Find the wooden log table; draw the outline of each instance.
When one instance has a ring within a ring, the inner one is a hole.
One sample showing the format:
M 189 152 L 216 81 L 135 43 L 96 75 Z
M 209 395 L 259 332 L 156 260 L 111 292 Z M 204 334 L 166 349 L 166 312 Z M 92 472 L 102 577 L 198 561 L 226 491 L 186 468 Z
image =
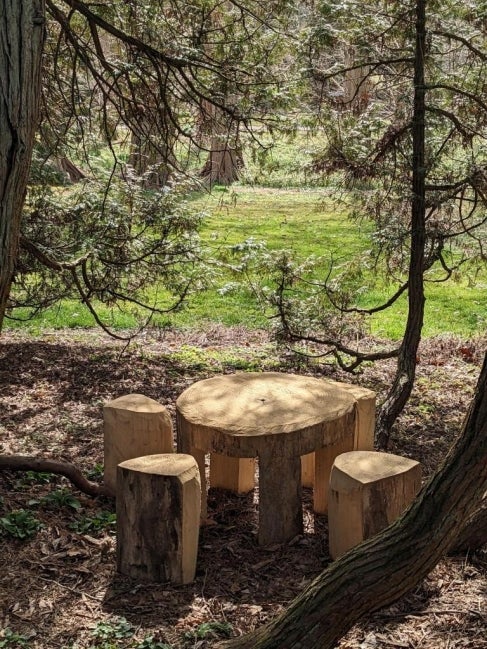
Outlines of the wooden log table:
M 371 402 L 375 403 L 375 393 L 346 384 L 298 375 L 271 372 L 224 375 L 197 382 L 182 393 L 176 403 L 176 415 L 179 452 L 192 454 L 200 467 L 202 494 L 202 518 L 206 518 L 206 498 L 205 453 L 211 453 L 226 457 L 237 476 L 239 458 L 259 458 L 259 523 L 258 540 L 261 545 L 286 542 L 303 531 L 301 492 L 301 456 L 314 453 L 315 509 L 325 510 L 330 469 L 337 454 L 359 447 L 370 448 L 373 440 L 373 418 L 370 424 Z

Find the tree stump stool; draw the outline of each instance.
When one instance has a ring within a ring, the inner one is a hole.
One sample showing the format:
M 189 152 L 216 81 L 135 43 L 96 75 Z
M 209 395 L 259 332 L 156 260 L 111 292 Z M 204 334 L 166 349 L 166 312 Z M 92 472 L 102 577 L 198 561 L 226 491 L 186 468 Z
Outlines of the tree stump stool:
M 117 568 L 119 572 L 138 580 L 161 582 L 168 581 L 178 584 L 187 584 L 194 580 L 196 566 L 200 520 L 201 490 L 198 464 L 191 455 L 171 453 L 134 458 L 121 463 L 117 470 L 118 495 L 116 504 L 117 524 Z
M 152 454 L 173 452 L 174 448 L 172 421 L 165 407 L 154 400 L 141 394 L 128 394 L 106 403 L 103 408 L 104 426 L 104 481 L 107 487 L 116 495 L 117 465 L 125 460 Z
M 329 531 L 329 554 L 334 560 L 351 548 L 377 533 L 389 525 L 402 514 L 418 493 L 421 486 L 421 465 L 416 461 L 388 453 L 361 451 L 353 451 L 342 454 L 337 457 L 331 470 L 328 513 Z
M 344 443 L 340 443 L 334 446 L 329 446 L 325 458 L 322 454 L 318 461 L 331 467 L 335 458 L 342 453 L 354 450 L 373 450 L 374 444 L 376 397 L 375 392 L 357 385 L 327 380 L 329 384 L 347 392 L 355 399 L 356 408 L 355 432 L 352 446 L 349 440 Z M 307 487 L 316 487 L 315 508 L 316 513 L 325 513 L 327 509 L 327 499 L 326 491 L 329 485 L 315 485 L 315 467 L 316 461 L 315 452 L 301 457 L 301 464 L 302 486 Z

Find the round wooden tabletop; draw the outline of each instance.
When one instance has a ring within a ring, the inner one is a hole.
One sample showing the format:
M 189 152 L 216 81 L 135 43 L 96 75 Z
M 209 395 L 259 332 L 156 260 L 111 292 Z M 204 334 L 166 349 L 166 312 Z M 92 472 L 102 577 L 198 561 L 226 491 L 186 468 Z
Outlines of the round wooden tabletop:
M 242 456 L 253 456 L 279 438 L 287 448 L 286 454 L 297 455 L 310 452 L 320 447 L 334 442 L 353 432 L 354 407 L 357 399 L 338 383 L 306 376 L 272 372 L 223 375 L 197 382 L 182 393 L 175 404 L 182 434 L 191 436 L 191 446 L 202 449 Z

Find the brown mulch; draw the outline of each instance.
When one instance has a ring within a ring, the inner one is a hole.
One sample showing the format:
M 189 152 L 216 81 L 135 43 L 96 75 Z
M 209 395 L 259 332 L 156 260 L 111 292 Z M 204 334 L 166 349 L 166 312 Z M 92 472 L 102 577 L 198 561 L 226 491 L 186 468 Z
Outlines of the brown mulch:
M 20 509 L 29 510 L 44 526 L 27 541 L 0 535 L 0 646 L 51 649 L 145 647 L 166 643 L 174 647 L 211 647 L 222 628 L 215 623 L 228 623 L 237 635 L 265 623 L 280 611 L 329 563 L 326 517 L 313 515 L 309 490 L 304 490 L 305 533 L 288 544 L 262 548 L 256 544 L 257 510 L 255 495 L 237 496 L 214 490 L 208 495 L 211 524 L 201 529 L 197 576 L 193 585 L 140 584 L 116 573 L 113 524 L 96 529 L 93 523 L 114 510 L 109 499 L 92 500 L 72 488 L 64 478 L 43 476 L 5 472 L 0 475 L 0 518 Z M 89 477 L 99 480 L 103 456 L 102 403 L 123 394 L 137 391 L 164 403 L 173 416 L 176 397 L 194 381 L 216 374 L 248 368 L 323 374 L 335 379 L 358 382 L 384 396 L 394 371 L 394 361 L 378 363 L 351 377 L 334 367 L 325 368 L 276 350 L 266 333 L 214 326 L 206 331 L 148 333 L 127 347 L 97 332 L 70 331 L 45 333 L 35 338 L 12 332 L 3 333 L 0 342 L 0 453 L 37 454 L 76 463 Z M 480 551 L 476 555 L 447 558 L 409 595 L 354 627 L 339 644 L 340 649 L 411 648 L 436 649 L 458 648 L 487 649 L 487 552 Z M 464 342 L 448 337 L 426 341 L 421 348 L 416 389 L 394 432 L 390 451 L 421 460 L 425 477 L 431 475 L 457 435 L 471 398 L 487 339 Z M 43 498 L 62 488 L 78 500 L 80 507 L 75 510 L 68 500 L 48 503 Z

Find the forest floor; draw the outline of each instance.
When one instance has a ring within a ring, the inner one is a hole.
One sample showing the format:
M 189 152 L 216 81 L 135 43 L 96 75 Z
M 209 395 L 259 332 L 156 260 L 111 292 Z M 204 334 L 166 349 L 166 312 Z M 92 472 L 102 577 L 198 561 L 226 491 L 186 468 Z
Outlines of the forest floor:
M 329 564 L 326 516 L 313 515 L 309 490 L 303 489 L 305 533 L 287 544 L 260 548 L 256 542 L 257 514 L 256 494 L 237 496 L 211 489 L 209 495 L 209 524 L 201 529 L 196 580 L 191 585 L 141 584 L 116 573 L 113 502 L 108 499 L 92 499 L 75 490 L 65 479 L 54 476 L 4 471 L 0 476 L 0 647 L 28 647 L 34 649 L 145 649 L 211 647 L 221 637 L 245 633 L 269 621 Z M 33 454 L 74 462 L 92 479 L 100 480 L 103 460 L 102 404 L 123 394 L 140 392 L 163 403 L 174 418 L 176 398 L 191 382 L 217 374 L 245 370 L 275 370 L 314 374 L 357 383 L 377 391 L 379 402 L 385 394 L 394 372 L 394 360 L 374 364 L 351 376 L 332 366 L 321 366 L 278 350 L 265 332 L 215 326 L 207 331 L 149 333 L 126 346 L 97 332 L 78 331 L 50 332 L 34 337 L 12 332 L 3 333 L 0 342 L 0 453 Z M 487 649 L 487 549 L 474 555 L 447 557 L 410 594 L 356 625 L 339 643 L 340 649 L 449 648 Z M 420 352 L 416 388 L 407 407 L 396 426 L 389 451 L 421 460 L 425 480 L 434 472 L 458 434 L 473 392 L 487 338 L 465 342 L 447 336 L 423 342 Z M 16 534 L 36 532 L 26 539 L 13 538 L 8 532 Z

